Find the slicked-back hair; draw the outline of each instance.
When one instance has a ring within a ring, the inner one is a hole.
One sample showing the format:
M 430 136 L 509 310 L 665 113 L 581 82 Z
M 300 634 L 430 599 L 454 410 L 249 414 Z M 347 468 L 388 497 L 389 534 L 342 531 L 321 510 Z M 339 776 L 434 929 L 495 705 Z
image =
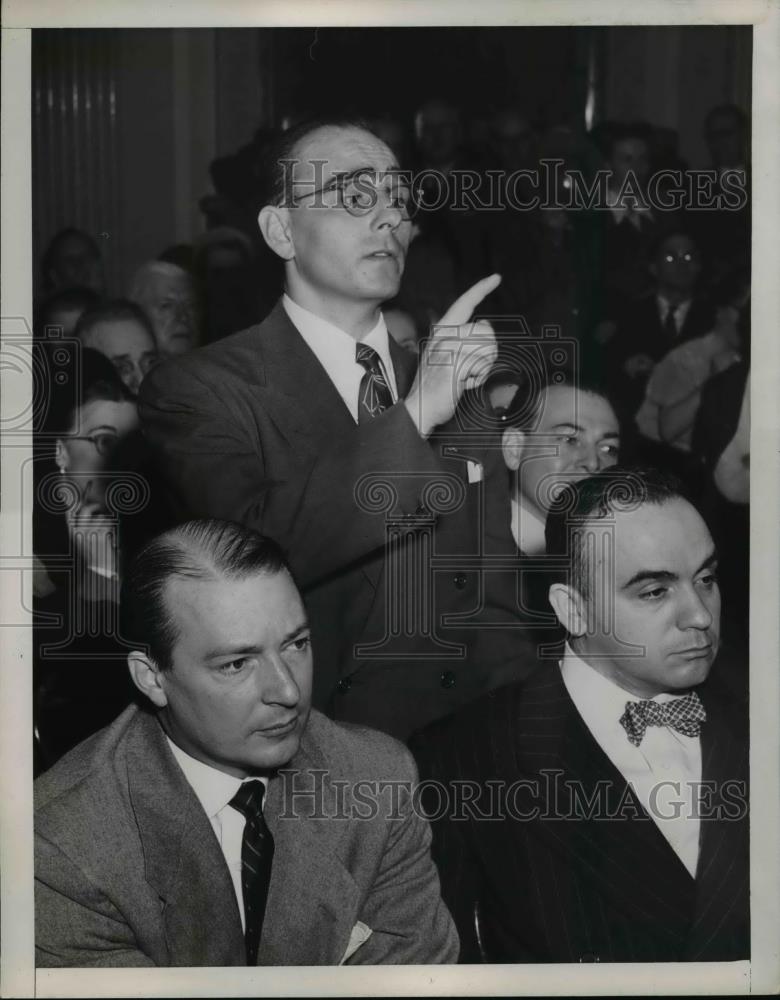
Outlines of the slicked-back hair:
M 590 568 L 586 535 L 589 527 L 595 521 L 648 504 L 659 505 L 680 499 L 692 502 L 681 481 L 674 476 L 650 467 L 625 465 L 617 465 L 577 482 L 567 483 L 557 497 L 547 515 L 545 530 L 546 551 L 549 556 L 556 556 L 567 562 L 567 569 L 561 582 L 565 582 L 578 591 L 583 598 L 589 598 Z
M 196 580 L 242 579 L 261 574 L 274 575 L 289 568 L 280 547 L 270 538 L 237 523 L 215 519 L 192 520 L 168 530 L 147 543 L 135 556 L 123 578 L 120 603 L 122 638 L 146 652 L 162 671 L 172 668 L 172 652 L 179 635 L 173 612 L 166 599 L 167 582 L 175 577 Z
M 517 376 L 518 382 L 518 390 L 506 411 L 500 418 L 501 429 L 511 427 L 521 430 L 531 432 L 537 427 L 545 394 L 549 389 L 563 387 L 601 397 L 608 402 L 617 415 L 618 409 L 604 383 L 594 377 L 579 377 L 569 370 L 554 374 L 546 373 L 539 379 L 529 377 L 527 373 L 521 373 Z M 511 380 L 507 373 L 506 379 Z
M 281 205 L 292 196 L 287 181 L 290 176 L 289 161 L 295 160 L 301 145 L 313 133 L 324 128 L 357 129 L 373 134 L 370 124 L 362 118 L 355 116 L 331 116 L 323 115 L 306 119 L 274 137 L 262 151 L 259 162 L 260 196 L 260 205 Z
M 154 332 L 151 323 L 143 309 L 134 302 L 124 299 L 117 299 L 98 304 L 84 312 L 77 323 L 74 334 L 87 347 L 91 332 L 98 324 L 105 323 L 134 321 L 146 330 L 155 344 Z

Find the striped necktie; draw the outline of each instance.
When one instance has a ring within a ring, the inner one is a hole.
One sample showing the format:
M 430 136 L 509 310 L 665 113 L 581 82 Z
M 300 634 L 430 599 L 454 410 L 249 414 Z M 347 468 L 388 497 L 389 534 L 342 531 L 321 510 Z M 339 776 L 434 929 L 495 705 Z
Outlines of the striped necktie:
M 271 872 L 274 849 L 273 839 L 263 817 L 262 808 L 265 789 L 261 781 L 255 780 L 243 783 L 229 804 L 244 815 L 246 821 L 242 841 L 242 888 L 244 905 L 247 966 L 256 965 Z

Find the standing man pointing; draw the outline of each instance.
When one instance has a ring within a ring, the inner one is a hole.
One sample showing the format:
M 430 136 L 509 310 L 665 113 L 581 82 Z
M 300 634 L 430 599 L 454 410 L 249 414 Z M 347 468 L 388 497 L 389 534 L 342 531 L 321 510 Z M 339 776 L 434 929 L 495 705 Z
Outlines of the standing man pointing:
M 469 653 L 475 632 L 453 627 L 453 617 L 478 607 L 477 572 L 462 570 L 457 560 L 476 555 L 474 506 L 481 483 L 462 457 L 435 449 L 428 439 L 434 429 L 450 419 L 464 390 L 480 383 L 496 356 L 495 340 L 489 325 L 469 323 L 473 312 L 501 280 L 496 274 L 477 283 L 448 309 L 414 373 L 415 359 L 396 347 L 385 326 L 380 306 L 397 292 L 410 239 L 412 200 L 389 147 L 357 123 L 322 120 L 284 132 L 268 159 L 259 225 L 265 241 L 284 262 L 285 293 L 264 323 L 157 368 L 145 382 L 139 405 L 143 424 L 182 515 L 218 517 L 241 522 L 275 538 L 285 550 L 304 593 L 318 654 L 313 703 L 336 717 L 376 726 L 401 738 L 476 696 L 490 683 Z M 447 556 L 443 570 L 431 566 L 430 552 Z

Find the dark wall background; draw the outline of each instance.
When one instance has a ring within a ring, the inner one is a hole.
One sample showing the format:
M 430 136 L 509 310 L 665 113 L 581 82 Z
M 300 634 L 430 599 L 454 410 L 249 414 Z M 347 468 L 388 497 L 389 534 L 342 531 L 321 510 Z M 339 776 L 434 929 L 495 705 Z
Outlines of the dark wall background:
M 257 127 L 278 126 L 291 117 L 326 109 L 393 113 L 411 127 L 413 112 L 425 98 L 436 95 L 452 98 L 471 116 L 487 115 L 493 106 L 515 105 L 539 125 L 562 123 L 584 128 L 586 99 L 590 93 L 593 124 L 604 118 L 642 119 L 678 132 L 681 154 L 693 168 L 709 166 L 701 131 L 704 113 L 715 104 L 732 101 L 750 110 L 752 27 L 698 25 L 647 27 L 530 27 L 33 30 L 33 247 L 36 260 L 55 231 L 70 224 L 100 236 L 111 290 L 119 293 L 136 266 L 171 244 L 190 241 L 205 226 L 198 199 L 211 190 L 209 163 L 249 142 Z

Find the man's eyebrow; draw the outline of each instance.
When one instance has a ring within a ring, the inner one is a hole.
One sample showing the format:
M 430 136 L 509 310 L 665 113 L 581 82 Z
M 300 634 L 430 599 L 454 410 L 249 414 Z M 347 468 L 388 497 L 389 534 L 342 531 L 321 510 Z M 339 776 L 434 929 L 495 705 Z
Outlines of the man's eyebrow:
M 709 556 L 705 559 L 696 571 L 695 575 L 697 575 L 705 569 L 710 568 L 718 563 L 718 555 L 717 550 L 713 549 Z
M 205 654 L 204 660 L 209 661 L 220 658 L 229 657 L 239 657 L 262 653 L 263 647 L 255 644 L 250 644 L 242 646 L 218 648 L 211 650 Z M 282 640 L 282 644 L 288 643 L 301 635 L 301 633 L 309 631 L 309 627 L 308 621 L 304 621 L 285 635 Z
M 130 353 L 124 353 L 122 354 L 118 354 L 112 355 L 111 360 L 115 362 L 115 361 L 119 361 L 130 360 Z
M 640 583 L 651 580 L 655 580 L 665 582 L 673 582 L 679 579 L 679 574 L 666 570 L 642 570 L 638 572 L 622 586 L 621 590 L 626 590 Z M 694 573 L 694 576 L 698 575 L 703 570 L 710 567 L 717 562 L 717 553 L 713 550 Z

